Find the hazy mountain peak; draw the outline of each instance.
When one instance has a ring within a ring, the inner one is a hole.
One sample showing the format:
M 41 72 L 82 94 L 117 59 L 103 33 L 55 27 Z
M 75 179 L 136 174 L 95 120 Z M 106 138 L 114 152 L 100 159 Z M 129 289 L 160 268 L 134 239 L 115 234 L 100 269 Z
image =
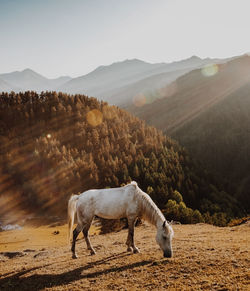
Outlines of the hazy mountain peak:
M 113 62 L 112 64 L 108 65 L 102 65 L 97 67 L 94 71 L 102 70 L 102 69 L 115 67 L 119 67 L 133 65 L 151 65 L 151 64 L 142 60 L 134 58 L 135 59 L 126 59 L 122 61 Z
M 32 69 L 28 68 L 27 68 L 22 71 L 20 72 L 27 73 L 35 73 Z
M 142 65 L 150 65 L 149 63 L 136 58 L 134 59 L 126 59 L 122 61 L 118 61 L 111 64 L 112 65 L 102 66 L 101 66 L 97 68 L 110 67 L 119 67 L 124 66 L 137 65 L 135 66 Z
M 200 63 L 204 61 L 204 60 L 199 57 L 195 55 L 194 55 L 190 57 L 181 61 L 181 62 L 190 63 Z
M 136 58 L 132 59 L 127 59 L 119 63 L 126 63 L 130 64 L 130 63 L 145 64 L 149 64 L 149 63 L 139 59 Z
M 194 60 L 201 60 L 201 58 L 195 55 L 194 55 L 189 58 L 187 59 Z
M 20 77 L 21 79 L 23 75 L 26 78 L 30 78 L 41 79 L 45 81 L 49 80 L 48 79 L 40 74 L 29 68 L 24 69 L 23 71 L 19 72 Z

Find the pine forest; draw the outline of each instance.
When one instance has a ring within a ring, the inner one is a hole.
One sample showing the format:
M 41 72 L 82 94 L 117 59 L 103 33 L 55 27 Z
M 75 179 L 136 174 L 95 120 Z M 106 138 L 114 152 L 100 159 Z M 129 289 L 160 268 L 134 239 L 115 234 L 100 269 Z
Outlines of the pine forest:
M 95 188 L 118 187 L 131 181 L 135 180 L 143 191 L 147 192 L 163 212 L 168 220 L 175 220 L 184 223 L 206 222 L 224 226 L 233 218 L 243 216 L 244 212 L 240 204 L 222 181 L 216 181 L 212 175 L 192 160 L 185 149 L 174 140 L 164 135 L 158 130 L 145 124 L 145 122 L 119 108 L 83 95 L 70 95 L 53 92 L 43 92 L 39 94 L 32 91 L 21 93 L 1 93 L 0 98 L 0 183 L 1 190 L 0 209 L 1 215 L 17 210 L 40 214 L 66 216 L 67 202 L 71 194 L 80 193 L 88 189 Z

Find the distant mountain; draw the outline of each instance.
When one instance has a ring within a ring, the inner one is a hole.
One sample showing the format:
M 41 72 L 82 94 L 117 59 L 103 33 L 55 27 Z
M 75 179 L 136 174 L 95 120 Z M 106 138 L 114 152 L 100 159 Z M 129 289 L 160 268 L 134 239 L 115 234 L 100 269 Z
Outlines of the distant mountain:
M 82 93 L 96 97 L 116 105 L 125 105 L 131 102 L 136 95 L 157 89 L 167 85 L 178 77 L 195 68 L 198 68 L 210 63 L 223 62 L 226 60 L 201 59 L 198 57 L 193 56 L 193 57 L 180 61 L 167 64 L 165 63 L 160 63 L 152 64 L 136 59 L 128 60 L 112 64 L 108 66 L 102 66 L 88 74 L 71 80 L 57 89 L 67 93 Z
M 9 73 L 4 74 L 0 74 L 0 79 L 9 84 L 9 90 L 8 87 L 3 91 L 12 91 L 10 90 L 19 91 L 23 91 L 32 90 L 40 92 L 41 91 L 51 90 L 55 90 L 58 86 L 60 86 L 71 79 L 70 77 L 61 77 L 54 79 L 49 79 L 41 75 L 30 69 L 26 69 L 22 71 L 17 71 Z
M 249 81 L 250 75 L 250 65 L 249 63 L 250 57 L 246 56 L 242 56 L 227 63 L 216 66 L 211 68 L 219 71 L 213 76 L 206 76 L 201 69 L 194 70 L 179 78 L 174 82 L 157 92 L 158 96 L 154 96 L 156 100 L 152 103 L 146 99 L 142 107 L 133 105 L 129 106 L 129 111 L 153 125 L 170 134 L 174 132 L 184 124 L 197 116 L 222 99 L 228 96 L 230 92 L 234 91 Z
M 150 64 L 143 61 L 136 59 L 132 60 L 127 60 L 120 62 L 114 63 L 108 66 L 101 66 L 96 69 L 88 74 L 71 80 L 62 86 L 59 90 L 69 93 L 83 93 L 99 97 L 105 94 L 105 92 L 110 91 L 114 89 L 128 84 L 133 83 L 141 79 L 146 75 L 155 74 L 152 72 L 166 65 L 162 63 L 158 64 Z
M 5 81 L 18 87 L 25 91 L 26 90 L 36 90 L 40 91 L 41 90 L 45 87 L 49 87 L 50 83 L 49 85 L 48 79 L 30 69 L 26 69 L 22 71 L 17 71 L 10 73 L 5 74 L 1 74 L 0 77 L 1 78 Z
M 96 97 L 100 100 L 103 100 L 115 105 L 126 107 L 132 102 L 136 96 L 141 94 L 154 95 L 156 90 L 166 86 L 184 74 L 196 68 L 202 67 L 208 64 L 225 62 L 227 60 L 211 59 L 203 59 L 193 56 L 187 59 L 170 63 L 159 63 L 151 64 L 138 59 L 126 60 L 121 62 L 117 62 L 107 66 L 101 66 L 87 74 L 76 78 L 64 77 L 60 77 L 56 79 L 49 79 L 41 75 L 30 69 L 26 69 L 22 71 L 17 71 L 5 74 L 0 74 L 0 79 L 9 84 L 4 86 L 4 91 L 24 91 L 31 90 L 41 92 L 39 91 L 54 90 L 74 94 L 78 93 Z
M 165 88 L 165 97 L 159 98 L 154 102 L 140 107 L 130 106 L 129 110 L 137 116 L 147 121 L 148 124 L 155 126 L 175 138 L 190 151 L 190 154 L 219 177 L 228 180 L 229 187 L 235 191 L 237 197 L 240 197 L 247 209 L 250 209 L 249 196 L 250 198 L 250 180 L 249 176 L 250 168 L 250 84 L 250 57 L 245 55 L 224 64 L 208 68 L 205 70 L 197 69 L 179 78 L 173 83 Z

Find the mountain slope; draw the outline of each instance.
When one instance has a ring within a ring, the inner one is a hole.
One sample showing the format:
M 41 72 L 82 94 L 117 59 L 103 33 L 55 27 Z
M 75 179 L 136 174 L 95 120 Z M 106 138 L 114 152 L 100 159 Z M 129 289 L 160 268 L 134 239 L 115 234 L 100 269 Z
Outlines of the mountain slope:
M 20 90 L 18 88 L 13 86 L 7 82 L 1 79 L 0 80 L 0 92 L 7 92 L 16 91 Z
M 138 119 L 121 109 L 82 95 L 70 96 L 62 93 L 48 92 L 39 95 L 33 92 L 27 92 L 14 95 L 0 94 L 0 190 L 2 194 L 0 198 L 0 215 L 11 213 L 19 207 L 42 213 L 66 214 L 66 202 L 71 194 L 80 192 L 92 188 L 116 187 L 131 180 L 136 180 L 141 188 L 149 193 L 158 206 L 173 218 L 185 223 L 204 221 L 224 225 L 230 218 L 240 214 L 239 205 L 235 199 L 224 191 L 222 185 L 215 183 L 202 171 L 194 164 L 184 149 L 173 140 L 165 136 L 154 128 L 146 126 L 144 122 Z
M 209 169 L 218 175 L 229 180 L 234 187 L 235 196 L 244 203 L 246 209 L 250 210 L 250 203 L 249 199 L 250 195 L 250 131 L 250 78 L 249 82 L 227 96 L 227 98 L 218 103 L 196 118 L 187 123 L 181 128 L 175 132 L 173 136 L 192 153 L 200 161 Z
M 53 90 L 58 90 L 56 89 L 72 79 L 71 77 L 67 76 L 63 76 L 53 79 L 49 79 L 50 85 Z
M 217 66 L 218 72 L 212 76 L 207 76 L 203 75 L 201 70 L 195 70 L 181 77 L 174 83 L 165 89 L 169 94 L 163 98 L 156 101 L 151 104 L 140 107 L 130 107 L 130 111 L 144 120 L 176 138 L 180 143 L 188 149 L 193 158 L 194 158 L 220 178 L 228 181 L 228 187 L 232 189 L 237 197 L 243 202 L 248 212 L 249 210 L 250 182 L 248 174 L 250 170 L 249 157 L 249 152 L 250 140 L 249 136 L 250 128 L 250 97 L 249 93 L 250 87 L 250 56 L 243 56 L 230 62 Z

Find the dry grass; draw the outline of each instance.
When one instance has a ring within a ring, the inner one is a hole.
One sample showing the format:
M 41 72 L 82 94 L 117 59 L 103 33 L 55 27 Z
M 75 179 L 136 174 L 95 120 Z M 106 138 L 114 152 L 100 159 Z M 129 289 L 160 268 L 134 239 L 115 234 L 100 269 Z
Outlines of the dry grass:
M 97 251 L 96 256 L 90 256 L 86 250 L 85 243 L 80 239 L 76 245 L 79 257 L 76 261 L 72 259 L 66 242 L 66 226 L 52 227 L 40 227 L 36 228 L 26 227 L 21 230 L 4 232 L 0 233 L 0 252 L 17 251 L 16 256 L 9 258 L 2 253 L 0 257 L 0 290 L 7 290 L 143 290 L 162 290 L 166 289 L 179 290 L 249 290 L 250 283 L 249 266 L 250 258 L 249 253 L 250 225 L 247 223 L 239 226 L 222 228 L 204 224 L 190 225 L 174 225 L 175 235 L 173 242 L 174 257 L 170 259 L 164 259 L 154 240 L 155 232 L 154 227 L 144 224 L 137 228 L 135 234 L 137 245 L 141 249 L 141 254 L 130 254 L 125 251 L 126 229 L 120 232 L 103 235 L 92 235 L 91 240 Z M 56 236 L 53 231 L 60 231 Z M 93 228 L 92 233 L 97 231 Z

